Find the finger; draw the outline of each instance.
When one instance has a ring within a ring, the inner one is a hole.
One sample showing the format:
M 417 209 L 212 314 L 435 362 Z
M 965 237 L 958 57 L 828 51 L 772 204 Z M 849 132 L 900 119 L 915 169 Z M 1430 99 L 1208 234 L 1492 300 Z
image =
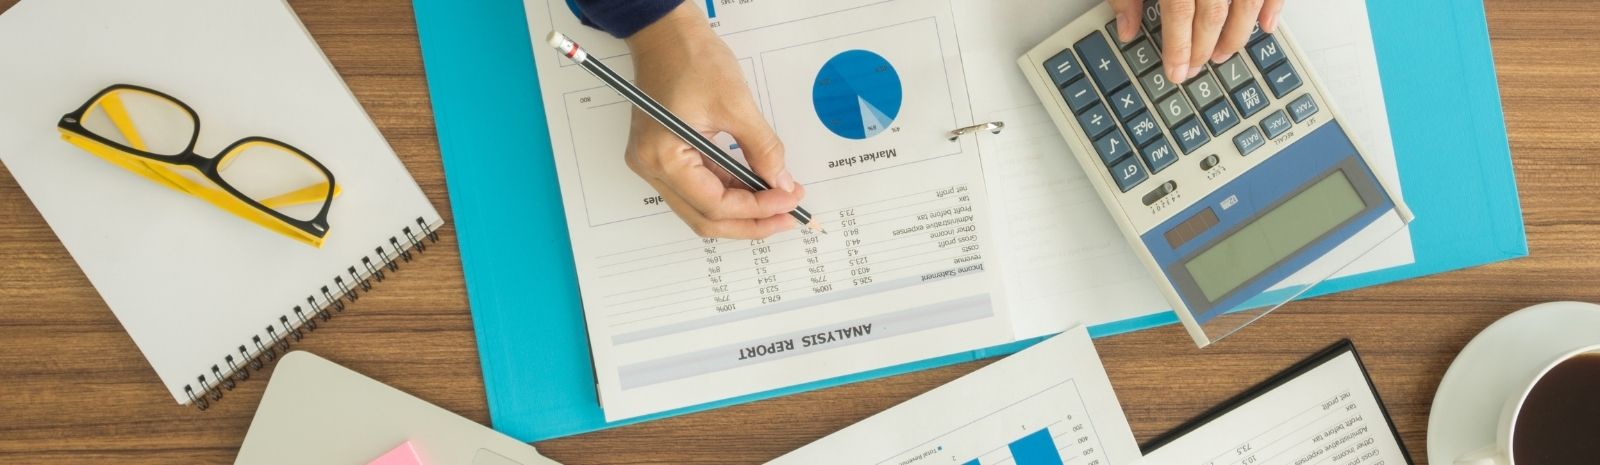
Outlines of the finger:
M 1263 5 L 1263 0 L 1233 0 L 1229 14 L 1216 46 L 1210 58 L 1213 63 L 1221 63 L 1245 46 L 1250 35 L 1253 31 Z
M 1120 42 L 1125 43 L 1132 41 L 1139 31 L 1142 11 L 1142 0 L 1109 0 L 1110 5 L 1115 12 L 1118 35 L 1116 39 Z
M 721 170 L 721 167 L 707 165 L 705 158 L 697 152 L 684 147 L 662 155 L 660 161 L 661 175 L 657 178 L 702 215 L 712 220 L 764 218 L 793 210 L 798 203 L 798 199 L 790 192 L 777 190 L 754 192 L 745 189 L 729 188 L 711 170 Z
M 1191 55 L 1187 58 L 1190 65 L 1190 77 L 1197 75 L 1204 65 L 1211 57 L 1228 16 L 1228 0 L 1197 0 L 1191 42 Z
M 697 235 L 703 237 L 715 237 L 735 239 L 761 239 L 795 227 L 795 221 L 787 214 L 777 215 L 756 219 L 737 219 L 715 220 L 707 218 L 663 182 L 656 179 L 649 179 L 649 183 L 660 192 L 664 201 L 691 229 Z
M 1164 0 L 1159 3 L 1161 9 L 1163 46 L 1162 52 L 1168 82 L 1179 83 L 1186 81 L 1190 73 L 1191 41 L 1196 0 Z
M 795 191 L 797 183 L 787 168 L 785 150 L 781 141 L 752 103 L 738 104 L 731 110 L 733 114 L 722 120 L 732 122 L 726 130 L 736 140 L 752 170 L 773 189 L 791 193 Z
M 1284 5 L 1284 0 L 1266 0 L 1259 15 L 1259 22 L 1264 32 L 1269 33 L 1275 33 L 1278 25 L 1279 16 Z

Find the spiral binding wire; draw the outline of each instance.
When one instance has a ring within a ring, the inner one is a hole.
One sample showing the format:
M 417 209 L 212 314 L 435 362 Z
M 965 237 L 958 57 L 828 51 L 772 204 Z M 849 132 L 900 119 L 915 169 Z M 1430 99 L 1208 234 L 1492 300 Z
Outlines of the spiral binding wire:
M 363 257 L 359 266 L 350 266 L 347 271 L 353 285 L 347 284 L 343 276 L 337 275 L 332 279 L 333 285 L 320 287 L 321 304 L 316 294 L 306 296 L 306 306 L 294 306 L 291 313 L 279 316 L 277 323 L 264 326 L 265 339 L 260 335 L 253 335 L 249 344 L 239 344 L 237 358 L 233 353 L 222 357 L 223 363 L 210 366 L 210 377 L 203 373 L 197 377 L 195 384 L 185 385 L 184 390 L 191 403 L 200 411 L 204 411 L 243 381 L 249 379 L 252 370 L 261 371 L 282 353 L 286 354 L 291 345 L 290 338 L 299 343 L 308 333 L 318 329 L 318 319 L 325 322 L 345 310 L 345 301 L 355 302 L 359 297 L 358 292 L 372 292 L 372 278 L 380 282 L 386 280 L 385 271 L 399 271 L 397 259 L 409 262 L 412 258 L 412 252 L 421 253 L 427 248 L 425 242 L 438 242 L 438 235 L 422 217 L 417 217 L 417 231 L 408 226 L 401 229 L 401 236 L 391 236 L 388 242 L 393 254 L 385 251 L 383 246 L 375 247 L 376 263 L 369 257 Z M 313 315 L 308 317 L 304 308 L 313 309 Z M 367 272 L 366 277 L 360 274 L 361 269 Z

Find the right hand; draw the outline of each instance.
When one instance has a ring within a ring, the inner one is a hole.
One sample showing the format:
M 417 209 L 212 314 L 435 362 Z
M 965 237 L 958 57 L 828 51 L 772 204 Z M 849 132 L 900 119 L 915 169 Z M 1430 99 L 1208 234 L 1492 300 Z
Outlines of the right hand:
M 805 192 L 785 167 L 784 146 L 759 112 L 731 50 L 710 30 L 703 13 L 686 1 L 672 12 L 627 39 L 636 68 L 638 86 L 708 139 L 724 131 L 735 138 L 751 168 L 774 188 L 765 191 L 753 192 L 667 129 L 635 108 L 626 153 L 627 165 L 654 188 L 677 215 L 699 236 L 757 240 L 795 227 L 797 222 L 787 213 L 795 209 Z
M 1162 27 L 1162 57 L 1167 78 L 1171 82 L 1181 83 L 1198 75 L 1207 62 L 1221 63 L 1243 48 L 1258 22 L 1265 33 L 1274 33 L 1285 0 L 1161 0 L 1159 4 Z M 1108 0 L 1116 13 L 1119 36 L 1118 40 L 1124 42 L 1132 40 L 1141 26 L 1144 4 L 1144 0 Z

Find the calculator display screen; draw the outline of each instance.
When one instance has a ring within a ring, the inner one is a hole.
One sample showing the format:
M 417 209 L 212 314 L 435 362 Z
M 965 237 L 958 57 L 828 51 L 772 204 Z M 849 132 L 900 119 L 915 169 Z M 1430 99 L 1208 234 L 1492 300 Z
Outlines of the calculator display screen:
M 1365 209 L 1366 204 L 1342 169 L 1332 173 L 1193 257 L 1184 265 L 1207 300 L 1215 302 L 1225 295 L 1340 225 Z

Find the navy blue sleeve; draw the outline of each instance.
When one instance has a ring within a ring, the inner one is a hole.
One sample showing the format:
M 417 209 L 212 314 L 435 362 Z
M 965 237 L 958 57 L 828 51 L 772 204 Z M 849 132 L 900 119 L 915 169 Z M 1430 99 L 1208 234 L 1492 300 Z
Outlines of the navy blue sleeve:
M 607 32 L 618 38 L 626 38 L 653 23 L 681 4 L 682 0 L 568 0 L 584 24 Z

